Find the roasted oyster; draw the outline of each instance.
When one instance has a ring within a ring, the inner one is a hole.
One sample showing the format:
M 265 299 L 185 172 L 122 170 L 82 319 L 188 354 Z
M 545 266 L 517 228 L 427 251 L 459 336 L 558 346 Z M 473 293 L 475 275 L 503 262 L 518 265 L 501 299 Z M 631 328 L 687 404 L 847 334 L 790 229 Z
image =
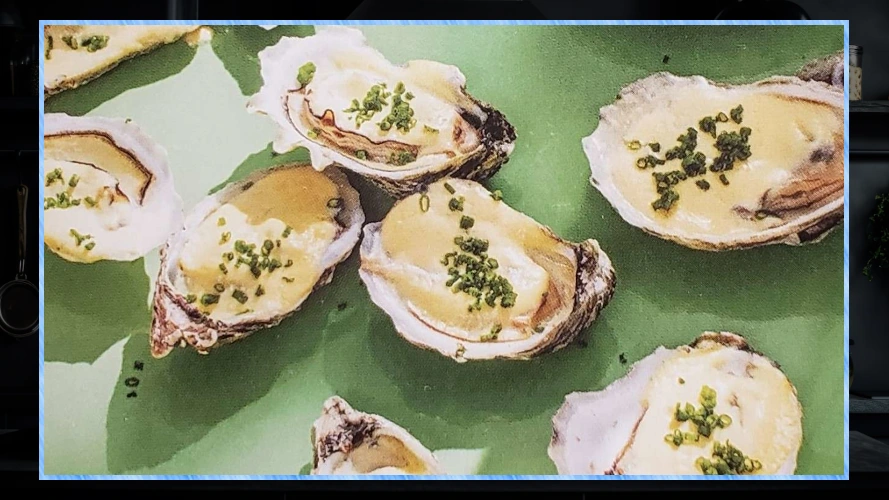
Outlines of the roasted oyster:
M 731 333 L 706 332 L 689 345 L 673 349 L 661 347 L 634 365 L 627 375 L 600 391 L 570 393 L 554 418 L 549 454 L 561 475 L 616 474 L 651 475 L 740 474 L 794 474 L 802 438 L 802 410 L 794 387 L 776 364 L 753 350 L 742 337 Z
M 401 66 L 393 65 L 380 53 L 367 45 L 363 33 L 353 28 L 321 27 L 315 35 L 306 38 L 286 37 L 259 53 L 263 86 L 248 102 L 248 110 L 268 115 L 279 127 L 272 147 L 280 154 L 302 146 L 309 149 L 314 167 L 322 169 L 334 163 L 363 175 L 397 198 L 414 192 L 419 186 L 447 176 L 480 180 L 493 176 L 514 149 L 515 131 L 501 113 L 472 97 L 465 90 L 465 77 L 456 67 L 430 61 L 416 60 Z
M 175 190 L 165 150 L 157 144 L 134 123 L 120 119 L 93 117 L 76 117 L 55 113 L 44 116 L 44 242 L 51 251 L 69 261 L 89 263 L 101 260 L 131 261 L 139 258 L 160 245 L 183 223 L 182 202 Z
M 610 261 L 594 239 L 577 244 L 560 239 L 551 230 L 508 206 L 497 192 L 492 193 L 474 181 L 453 179 L 434 182 L 425 192 L 414 194 L 397 202 L 382 222 L 366 225 L 361 246 L 361 264 L 359 273 L 373 301 L 391 317 L 397 332 L 414 345 L 436 351 L 458 361 L 501 358 L 526 359 L 561 348 L 574 340 L 596 317 L 612 296 L 616 276 Z
M 313 444 L 313 475 L 431 475 L 442 474 L 441 468 L 432 453 L 404 429 L 381 416 L 363 413 L 352 408 L 342 398 L 335 396 L 325 401 L 322 415 L 313 425 L 311 436 Z
M 845 66 L 844 55 L 844 51 L 841 50 L 833 54 L 816 59 L 806 64 L 797 72 L 796 76 L 803 80 L 812 80 L 827 83 L 835 87 L 842 93 L 844 84 L 844 72 Z
M 199 28 L 199 26 L 121 25 L 52 25 L 44 27 L 44 98 L 71 88 L 75 88 L 97 77 L 113 68 L 123 61 L 177 40 L 184 35 Z
M 198 204 L 187 218 L 183 229 L 172 236 L 161 251 L 161 267 L 155 288 L 150 350 L 155 357 L 163 357 L 177 345 L 190 346 L 202 354 L 218 345 L 233 342 L 259 329 L 275 325 L 297 310 L 313 290 L 330 282 L 335 266 L 347 258 L 358 240 L 364 219 L 357 193 L 336 167 L 320 172 L 305 164 L 292 164 L 260 171 L 227 186 Z
M 591 182 L 627 222 L 651 234 L 696 249 L 716 251 L 780 243 L 795 245 L 819 241 L 843 220 L 844 186 L 844 115 L 842 90 L 821 82 L 801 80 L 795 77 L 776 77 L 746 85 L 723 85 L 698 76 L 682 77 L 666 73 L 658 73 L 628 85 L 620 93 L 616 102 L 601 109 L 599 124 L 594 133 L 581 141 L 592 168 Z

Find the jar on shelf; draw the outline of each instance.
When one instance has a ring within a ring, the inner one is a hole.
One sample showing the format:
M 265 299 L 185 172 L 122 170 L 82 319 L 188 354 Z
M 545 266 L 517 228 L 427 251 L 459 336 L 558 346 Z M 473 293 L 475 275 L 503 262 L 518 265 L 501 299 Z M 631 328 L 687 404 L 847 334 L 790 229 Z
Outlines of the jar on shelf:
M 855 101 L 861 100 L 862 92 L 862 69 L 863 47 L 855 45 L 849 45 L 849 52 L 850 57 L 849 62 L 849 101 Z

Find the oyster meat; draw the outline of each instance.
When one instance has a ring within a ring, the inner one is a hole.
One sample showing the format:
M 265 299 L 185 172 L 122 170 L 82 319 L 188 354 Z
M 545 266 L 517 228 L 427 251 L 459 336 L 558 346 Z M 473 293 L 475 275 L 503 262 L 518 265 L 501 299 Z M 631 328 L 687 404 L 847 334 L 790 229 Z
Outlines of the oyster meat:
M 200 26 L 124 25 L 52 25 L 44 27 L 44 98 L 68 89 L 75 88 L 99 76 L 113 68 L 123 61 L 177 40 L 185 34 L 197 30 Z
M 44 115 L 44 242 L 50 250 L 66 260 L 87 263 L 103 260 L 131 261 L 141 257 L 164 242 L 168 236 L 180 227 L 183 219 L 182 202 L 175 190 L 165 151 L 135 124 L 126 120 L 100 117 L 75 117 L 59 113 Z
M 793 245 L 819 241 L 842 221 L 844 197 L 844 98 L 842 90 L 819 81 L 804 81 L 795 77 L 775 77 L 747 85 L 722 85 L 698 76 L 682 77 L 660 72 L 626 86 L 615 103 L 601 108 L 598 128 L 581 142 L 591 165 L 591 182 L 627 222 L 651 234 L 696 249 L 715 251 L 781 243 Z
M 369 414 L 355 410 L 342 398 L 335 396 L 325 401 L 321 417 L 314 423 L 311 434 L 313 445 L 313 475 L 433 475 L 442 474 L 442 470 L 433 454 L 406 430 L 381 416 Z
M 743 474 L 794 474 L 802 438 L 802 411 L 795 388 L 774 362 L 751 349 L 744 338 L 728 332 L 706 332 L 689 345 L 671 349 L 660 347 L 647 357 L 635 363 L 627 375 L 600 391 L 570 393 L 554 418 L 549 454 L 561 475 L 619 474 L 650 475 Z
M 313 165 L 320 169 L 336 164 L 363 175 L 397 198 L 412 193 L 420 186 L 446 176 L 481 180 L 493 176 L 514 149 L 515 131 L 501 113 L 465 92 L 466 79 L 457 67 L 419 59 L 397 67 L 367 44 L 364 35 L 354 28 L 320 27 L 315 35 L 306 38 L 286 37 L 259 53 L 263 86 L 248 102 L 248 110 L 269 116 L 279 127 L 273 146 L 276 152 L 283 153 L 301 146 L 309 149 Z
M 313 290 L 330 282 L 335 266 L 347 258 L 358 240 L 364 219 L 357 192 L 351 187 L 344 174 L 334 167 L 320 172 L 305 164 L 291 164 L 256 172 L 241 181 L 230 184 L 197 205 L 185 221 L 184 228 L 172 236 L 161 251 L 161 266 L 155 290 L 151 334 L 151 350 L 154 357 L 163 357 L 177 345 L 190 346 L 205 355 L 211 348 L 240 339 L 257 330 L 275 325 L 298 309 Z
M 430 184 L 427 190 L 397 201 L 383 221 L 365 226 L 359 273 L 373 301 L 390 316 L 398 333 L 414 345 L 436 351 L 458 361 L 501 358 L 525 359 L 556 350 L 572 342 L 593 321 L 612 296 L 616 277 L 610 261 L 594 239 L 575 244 L 561 239 L 548 228 L 512 208 L 480 184 L 469 180 L 449 179 Z

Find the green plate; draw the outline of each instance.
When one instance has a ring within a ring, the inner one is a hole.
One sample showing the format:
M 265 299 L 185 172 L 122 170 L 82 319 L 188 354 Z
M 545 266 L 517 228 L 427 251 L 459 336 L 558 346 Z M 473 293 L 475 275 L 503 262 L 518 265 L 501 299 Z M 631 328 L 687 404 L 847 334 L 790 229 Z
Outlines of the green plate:
M 748 82 L 778 74 L 792 74 L 808 60 L 843 48 L 843 26 L 362 26 L 371 44 L 397 63 L 421 57 L 456 65 L 466 74 L 469 92 L 500 109 L 518 131 L 513 159 L 487 185 L 502 191 L 507 202 L 573 241 L 595 237 L 613 260 L 618 279 L 615 298 L 578 344 L 536 360 L 459 363 L 409 345 L 396 334 L 387 315 L 372 304 L 357 275 L 357 251 L 337 270 L 332 284 L 314 293 L 298 313 L 278 326 L 204 356 L 182 349 L 159 361 L 151 358 L 148 347 L 149 299 L 158 264 L 157 251 L 133 263 L 72 264 L 45 251 L 45 473 L 50 474 L 306 474 L 311 460 L 310 428 L 326 398 L 337 393 L 358 409 L 382 415 L 405 427 L 441 458 L 448 472 L 456 474 L 556 474 L 547 453 L 552 417 L 569 392 L 600 389 L 627 372 L 629 365 L 661 346 L 685 345 L 705 330 L 735 331 L 781 365 L 798 390 L 804 413 L 804 441 L 799 456 L 798 474 L 843 474 L 844 458 L 843 238 L 839 230 L 819 244 L 805 247 L 778 246 L 723 253 L 693 251 L 647 235 L 625 223 L 589 183 L 589 167 L 580 142 L 596 128 L 599 108 L 611 103 L 622 86 L 660 70 L 730 82 Z M 308 157 L 302 149 L 281 157 L 271 154 L 272 121 L 246 112 L 246 101 L 260 86 L 257 52 L 284 36 L 313 34 L 310 26 L 281 26 L 270 31 L 254 26 L 216 27 L 213 42 L 193 48 L 181 41 L 125 63 L 91 83 L 48 99 L 45 111 L 131 118 L 167 149 L 178 190 L 189 209 L 210 192 L 257 169 Z M 381 220 L 393 202 L 358 176 L 349 176 L 361 195 L 368 221 Z M 129 377 L 139 378 L 135 389 L 124 384 Z

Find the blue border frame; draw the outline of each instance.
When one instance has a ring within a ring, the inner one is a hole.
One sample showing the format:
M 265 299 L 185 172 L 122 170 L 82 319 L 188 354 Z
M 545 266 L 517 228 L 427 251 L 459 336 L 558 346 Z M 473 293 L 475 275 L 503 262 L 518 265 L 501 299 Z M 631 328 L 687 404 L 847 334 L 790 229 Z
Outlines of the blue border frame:
M 251 475 L 45 475 L 44 467 L 44 245 L 40 245 L 39 256 L 40 273 L 39 277 L 40 319 L 39 342 L 39 478 L 49 480 L 130 480 L 134 479 L 155 480 L 339 480 L 618 480 L 684 480 L 689 481 L 764 480 L 849 480 L 849 252 L 849 226 L 847 221 L 849 196 L 848 172 L 849 158 L 849 111 L 848 88 L 849 21 L 828 20 L 812 21 L 541 21 L 446 21 L 350 21 L 346 20 L 258 21 L 235 20 L 229 21 L 174 20 L 150 21 L 41 20 L 39 24 L 40 54 L 44 51 L 43 30 L 46 25 L 66 24 L 117 25 L 123 24 L 142 25 L 387 25 L 831 25 L 844 27 L 844 45 L 845 57 L 844 124 L 846 140 L 844 144 L 844 270 L 844 408 L 844 473 L 839 475 L 705 476 L 648 475 L 609 476 L 587 475 L 577 476 L 535 475 L 372 476 Z M 38 105 L 40 114 L 39 121 L 40 165 L 41 179 L 44 174 L 43 152 L 44 102 L 41 94 Z M 39 233 L 42 241 L 44 233 L 43 210 L 39 218 Z M 44 82 L 44 60 L 40 57 L 39 80 Z M 40 199 L 44 198 L 44 185 L 39 182 Z

